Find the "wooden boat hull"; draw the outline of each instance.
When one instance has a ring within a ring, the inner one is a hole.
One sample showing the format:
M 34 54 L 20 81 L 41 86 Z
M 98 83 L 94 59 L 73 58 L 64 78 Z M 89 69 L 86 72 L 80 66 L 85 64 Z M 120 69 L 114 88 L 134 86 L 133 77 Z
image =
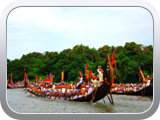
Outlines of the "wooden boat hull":
M 7 89 L 12 89 L 12 87 L 7 85 Z
M 14 87 L 12 85 L 8 84 L 7 85 L 7 89 L 12 89 Z

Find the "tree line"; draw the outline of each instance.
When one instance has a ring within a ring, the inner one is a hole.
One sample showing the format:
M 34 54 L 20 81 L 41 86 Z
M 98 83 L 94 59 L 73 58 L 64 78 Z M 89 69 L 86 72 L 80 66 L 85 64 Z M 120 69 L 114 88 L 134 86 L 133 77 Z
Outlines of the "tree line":
M 153 47 L 152 45 L 146 46 L 132 42 L 128 43 L 128 42 L 123 46 L 117 46 L 117 47 L 111 46 L 105 45 L 97 50 L 94 48 L 89 48 L 89 46 L 80 45 L 76 45 L 71 49 L 65 49 L 59 53 L 57 52 L 50 52 L 46 51 L 45 53 L 34 52 L 24 55 L 19 59 L 11 60 L 7 59 L 7 78 L 11 78 L 11 71 L 13 75 L 13 82 L 19 81 L 23 80 L 24 76 L 24 72 L 23 71 L 25 67 L 29 79 L 31 80 L 35 79 L 35 75 L 39 76 L 43 76 L 43 78 L 47 77 L 46 75 L 50 73 L 51 72 L 54 76 L 55 74 L 54 81 L 55 82 L 60 82 L 61 78 L 61 73 L 64 69 L 64 81 L 68 82 L 72 81 L 75 82 L 78 80 L 79 76 L 79 72 L 80 70 L 84 76 L 85 66 L 88 61 L 89 70 L 92 70 L 97 76 L 97 70 L 98 66 L 101 66 L 103 70 L 107 54 L 111 54 L 112 52 L 113 47 L 114 47 L 115 52 L 115 56 L 117 67 L 116 77 L 115 82 L 118 83 L 138 83 L 139 81 L 139 69 L 138 69 L 140 66 L 145 76 L 149 75 L 152 76 L 153 74 Z

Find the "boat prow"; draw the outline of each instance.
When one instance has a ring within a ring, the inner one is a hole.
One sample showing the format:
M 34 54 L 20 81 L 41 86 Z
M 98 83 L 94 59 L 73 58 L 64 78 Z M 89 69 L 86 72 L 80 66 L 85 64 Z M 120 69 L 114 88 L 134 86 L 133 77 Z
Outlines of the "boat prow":
M 103 81 L 104 79 L 103 83 L 102 85 L 96 88 L 93 88 L 93 90 L 89 95 L 80 97 L 80 98 L 73 99 L 73 101 L 89 102 L 91 102 L 89 101 L 95 102 L 99 100 L 104 98 L 106 95 L 110 93 L 110 91 L 112 83 L 112 74 L 111 69 L 112 71 L 111 62 L 111 55 L 107 55 L 107 56 L 104 68 L 103 77 Z M 105 81 L 106 78 L 107 81 Z

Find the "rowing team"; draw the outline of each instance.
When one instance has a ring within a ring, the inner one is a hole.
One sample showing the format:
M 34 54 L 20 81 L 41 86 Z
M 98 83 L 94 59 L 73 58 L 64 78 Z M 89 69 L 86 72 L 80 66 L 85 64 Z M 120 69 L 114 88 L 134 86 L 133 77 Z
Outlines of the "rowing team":
M 114 93 L 125 93 L 136 92 L 144 88 L 149 86 L 151 84 L 151 80 L 150 79 L 148 80 L 147 81 L 137 85 L 138 84 L 131 84 L 133 83 L 129 84 L 130 83 L 124 84 L 113 84 L 112 87 L 111 92 Z
M 63 97 L 67 99 L 67 98 L 70 99 L 70 98 L 75 99 L 78 97 L 78 98 L 80 97 L 89 95 L 92 91 L 92 85 L 88 85 L 84 84 L 81 85 L 80 89 L 76 89 L 75 86 L 76 85 L 72 85 L 75 87 L 70 87 L 72 86 L 67 84 L 57 85 L 56 84 L 44 86 L 42 83 L 40 86 L 36 85 L 35 86 L 31 85 L 27 85 L 27 89 L 23 90 L 27 92 L 28 92 L 32 95 L 33 94 L 37 96 L 39 96 L 51 98 L 57 98 L 59 99 Z
M 24 86 L 24 84 L 17 83 L 19 84 L 16 83 L 14 84 L 8 84 L 9 87 L 14 88 L 23 88 Z

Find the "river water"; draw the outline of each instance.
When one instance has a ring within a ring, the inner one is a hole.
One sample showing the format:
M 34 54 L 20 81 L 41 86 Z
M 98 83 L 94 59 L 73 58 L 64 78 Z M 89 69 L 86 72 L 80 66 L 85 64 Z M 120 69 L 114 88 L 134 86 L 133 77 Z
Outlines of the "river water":
M 150 97 L 146 96 L 117 95 L 113 94 L 114 105 L 111 105 L 107 97 L 104 98 L 105 102 L 105 104 L 103 100 L 103 99 L 96 102 L 97 103 L 79 102 L 77 100 L 77 102 L 62 100 L 57 100 L 45 98 L 40 97 L 32 96 L 28 93 L 24 93 L 22 88 L 17 88 L 19 89 L 7 89 L 7 101 L 10 108 L 14 111 L 20 113 L 140 113 L 144 112 L 150 108 L 153 102 Z

